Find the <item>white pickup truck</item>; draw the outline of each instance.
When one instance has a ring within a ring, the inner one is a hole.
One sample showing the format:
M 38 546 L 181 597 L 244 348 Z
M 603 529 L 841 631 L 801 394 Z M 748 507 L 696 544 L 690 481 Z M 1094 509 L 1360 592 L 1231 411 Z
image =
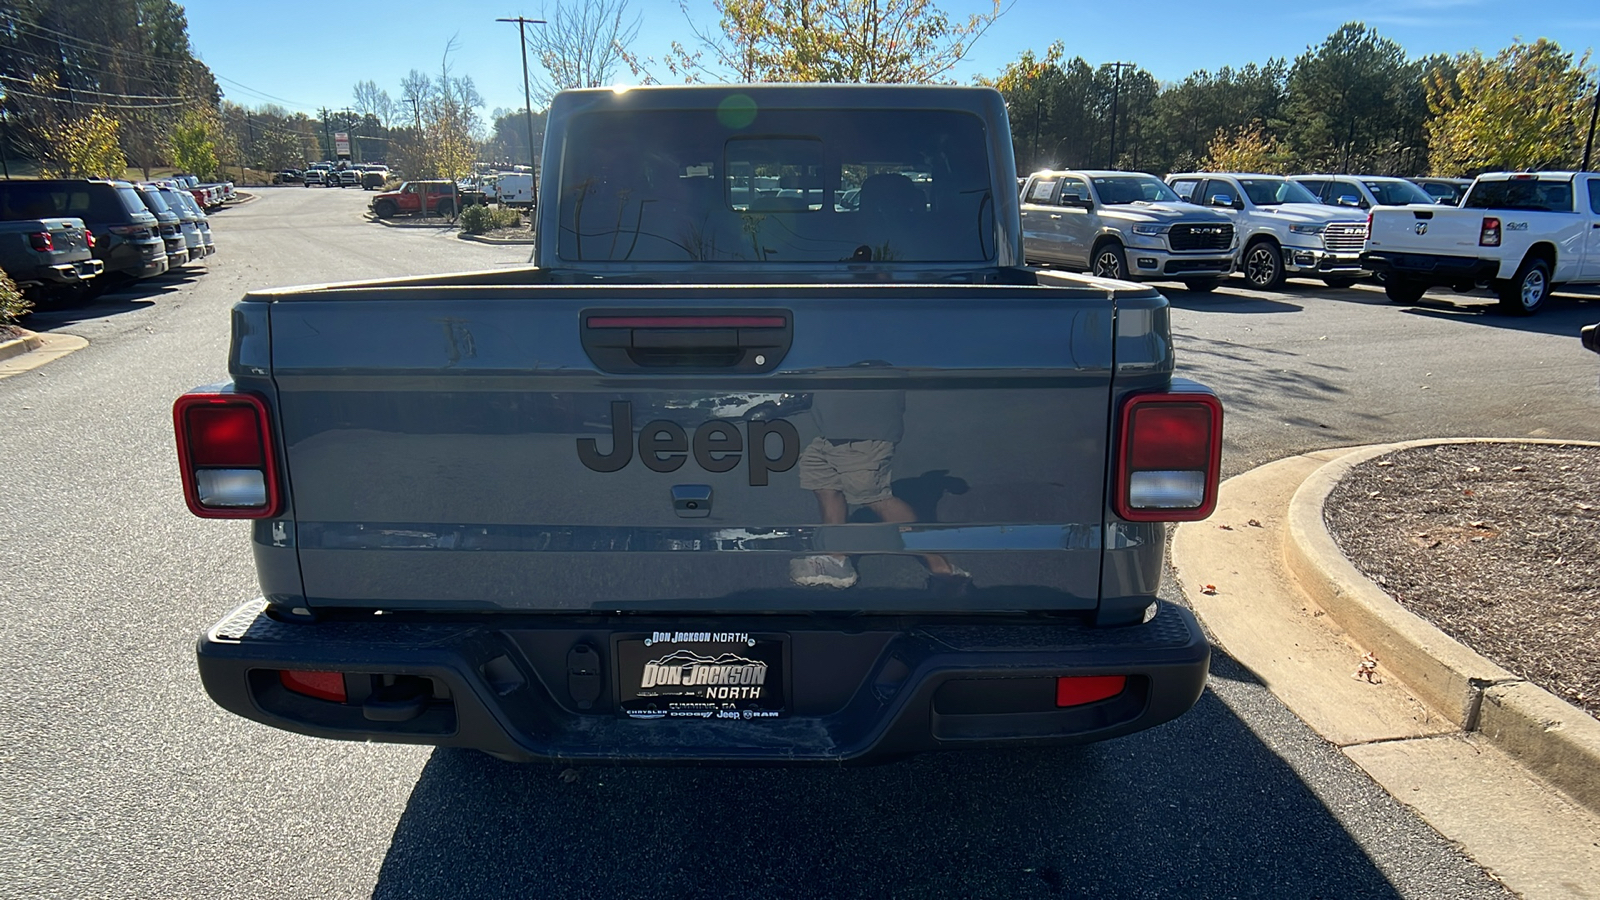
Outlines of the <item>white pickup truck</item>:
M 1600 285 L 1600 173 L 1545 172 L 1541 173 L 1497 173 L 1478 176 L 1459 208 L 1439 207 L 1376 208 L 1370 215 L 1370 236 L 1362 262 L 1384 278 L 1387 296 L 1396 302 L 1415 303 L 1430 287 L 1447 286 L 1463 292 L 1486 284 L 1499 296 L 1501 310 L 1514 315 L 1532 315 L 1543 305 L 1553 288 L 1560 285 Z
M 1302 186 L 1279 175 L 1228 173 L 1184 173 L 1168 175 L 1168 183 L 1183 200 L 1222 212 L 1233 220 L 1242 248 L 1239 266 L 1249 286 L 1259 290 L 1278 290 L 1287 277 L 1319 278 L 1332 288 L 1348 287 L 1364 274 L 1359 257 L 1367 238 L 1367 223 L 1357 210 L 1323 204 Z

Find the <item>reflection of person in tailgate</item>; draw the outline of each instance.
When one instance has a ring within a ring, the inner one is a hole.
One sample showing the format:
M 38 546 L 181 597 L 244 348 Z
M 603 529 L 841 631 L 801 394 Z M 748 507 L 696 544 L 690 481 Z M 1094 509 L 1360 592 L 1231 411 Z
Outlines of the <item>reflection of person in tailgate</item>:
M 850 505 L 865 507 L 885 523 L 909 523 L 917 520 L 912 507 L 891 492 L 893 454 L 903 435 L 904 391 L 829 390 L 813 394 L 811 412 L 821 432 L 801 453 L 798 460 L 800 486 L 815 493 L 824 525 L 846 524 Z M 799 585 L 847 588 L 856 583 L 858 575 L 848 556 L 835 553 L 795 558 L 790 565 L 790 579 Z M 930 588 L 944 589 L 970 582 L 971 575 L 938 554 L 921 556 L 930 573 Z

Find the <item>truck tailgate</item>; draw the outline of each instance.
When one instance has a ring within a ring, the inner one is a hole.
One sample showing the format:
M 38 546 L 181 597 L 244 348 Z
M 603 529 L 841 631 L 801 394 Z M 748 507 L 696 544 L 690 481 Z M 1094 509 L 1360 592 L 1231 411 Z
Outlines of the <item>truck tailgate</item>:
M 1366 246 L 1369 251 L 1385 251 L 1454 256 L 1477 256 L 1484 210 L 1438 207 L 1386 207 L 1373 210 L 1371 218 L 1371 232 Z
M 316 290 L 272 296 L 270 329 L 275 401 L 305 594 L 310 605 L 408 609 L 688 612 L 1093 609 L 1098 598 L 1113 364 L 1114 303 L 1108 291 L 1038 286 L 881 284 L 868 286 L 421 286 Z M 790 560 L 821 553 L 849 555 L 860 580 L 845 591 L 795 585 Z M 972 574 L 970 585 L 929 578 L 923 555 L 936 553 Z M 820 499 L 837 488 L 850 500 L 847 523 L 830 522 Z

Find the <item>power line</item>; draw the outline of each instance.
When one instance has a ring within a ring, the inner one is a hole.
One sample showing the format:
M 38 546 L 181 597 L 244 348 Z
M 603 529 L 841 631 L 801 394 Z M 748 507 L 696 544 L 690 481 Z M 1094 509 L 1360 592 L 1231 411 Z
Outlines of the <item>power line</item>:
M 251 94 L 303 108 L 311 106 L 299 101 L 275 96 L 250 87 L 234 80 L 220 75 L 213 71 L 213 75 L 217 80 L 227 82 Z
M 8 89 L 8 94 L 23 96 L 55 103 L 70 105 L 78 105 L 119 109 L 134 109 L 138 110 L 153 109 L 185 108 L 193 106 L 193 102 L 175 103 L 128 104 L 109 103 L 97 101 L 92 103 L 87 102 L 76 104 L 67 99 L 43 95 L 16 89 Z
M 98 91 L 75 87 L 70 90 L 76 94 L 92 94 L 120 99 L 134 99 L 168 101 L 189 101 L 195 99 L 181 95 L 145 95 Z M 18 78 L 13 76 L 0 75 L 0 80 L 10 81 L 25 85 L 34 85 L 33 81 L 29 79 Z
M 198 62 L 191 55 L 187 61 L 179 59 L 167 59 L 85 39 L 72 34 L 52 29 L 35 23 L 17 22 L 20 28 L 42 34 L 47 34 L 58 40 L 65 40 L 73 42 L 85 49 L 98 50 L 113 54 L 166 66 L 181 68 L 187 68 L 190 64 Z

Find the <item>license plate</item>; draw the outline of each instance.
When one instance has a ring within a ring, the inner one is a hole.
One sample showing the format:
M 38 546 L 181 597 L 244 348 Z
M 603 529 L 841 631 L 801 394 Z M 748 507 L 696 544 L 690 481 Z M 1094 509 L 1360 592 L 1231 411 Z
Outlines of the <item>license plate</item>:
M 618 710 L 629 718 L 683 718 L 757 720 L 783 717 L 787 712 L 786 672 L 785 665 L 786 636 L 722 632 L 657 632 L 647 635 L 618 637 L 613 644 L 617 663 Z

